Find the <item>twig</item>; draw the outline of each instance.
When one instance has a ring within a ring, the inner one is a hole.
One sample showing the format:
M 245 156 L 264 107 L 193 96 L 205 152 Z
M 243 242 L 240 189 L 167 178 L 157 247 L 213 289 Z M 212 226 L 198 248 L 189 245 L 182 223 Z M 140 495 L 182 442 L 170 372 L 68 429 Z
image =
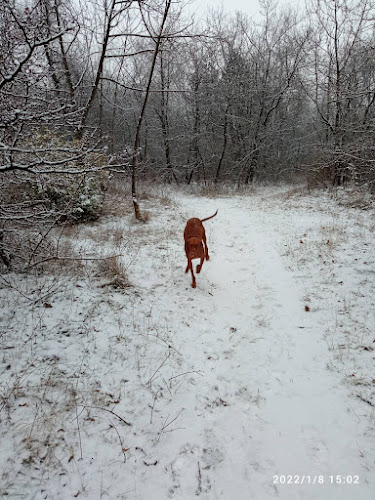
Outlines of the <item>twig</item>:
M 124 459 L 124 463 L 126 463 L 127 459 L 123 442 L 119 433 L 115 425 L 111 422 L 110 423 L 110 424 L 114 429 L 117 434 L 120 443 L 122 454 L 123 452 Z
M 32 252 L 28 262 L 28 266 L 32 265 L 31 264 L 31 262 L 36 254 L 37 250 L 48 235 L 57 224 L 58 221 L 56 219 L 51 225 L 49 229 L 43 234 L 40 240 L 35 247 Z
M 203 376 L 200 371 L 200 370 L 197 371 L 193 370 L 195 371 L 191 371 L 185 372 L 180 374 L 169 378 L 169 381 L 171 381 L 171 380 L 188 374 L 195 373 L 201 376 Z
M 62 282 L 57 281 L 53 281 L 53 282 L 50 286 L 47 293 L 33 301 L 33 305 L 35 305 L 39 302 L 41 302 L 54 293 L 57 293 L 57 289 L 60 288 L 68 282 L 69 282 L 71 278 L 68 278 Z M 40 292 L 43 290 L 39 290 Z M 37 291 L 36 289 L 35 292 Z M 31 300 L 33 299 L 28 299 Z
M 182 356 L 182 353 L 177 350 L 171 343 L 164 339 L 160 336 L 158 331 L 156 327 L 155 330 L 158 333 L 156 334 L 157 335 L 148 333 L 149 334 L 140 334 L 146 338 L 151 337 L 153 337 L 167 345 L 168 348 L 172 349 L 178 354 Z M 128 268 L 129 267 L 125 268 L 128 269 Z
M 202 484 L 201 486 L 202 481 L 200 465 L 199 460 L 198 462 L 198 486 L 196 491 L 196 495 L 199 496 L 201 494 L 202 490 Z
M 82 444 L 80 428 L 79 421 L 78 409 L 76 405 L 76 415 L 77 427 L 79 439 L 80 451 L 80 458 L 82 461 L 83 457 Z
M 155 375 L 162 367 L 168 359 L 170 356 L 170 351 L 169 351 L 167 356 L 161 364 L 155 371 L 146 384 L 147 385 L 149 385 L 152 381 Z
M 162 377 L 162 379 L 166 386 L 168 391 L 170 394 L 171 398 L 173 398 L 173 396 L 171 392 L 170 388 L 166 380 Z
M 27 266 L 24 271 L 27 271 L 32 268 L 39 265 L 49 261 L 55 260 L 56 261 L 97 261 L 108 260 L 119 257 L 123 257 L 121 256 L 123 255 L 119 254 L 117 255 L 113 255 L 105 257 L 91 257 L 93 258 L 85 257 L 57 257 L 59 256 L 49 257 L 44 259 Z
M 367 399 L 360 395 L 357 395 L 358 398 L 362 401 L 368 404 L 373 407 L 375 407 L 375 404 L 371 401 Z
M 31 437 L 32 431 L 33 433 L 34 427 L 38 416 L 39 410 L 38 403 L 37 401 L 35 405 L 36 407 L 36 412 L 34 416 L 33 422 L 30 428 L 30 433 L 29 431 L 28 439 L 32 438 Z
M 111 410 L 108 410 L 108 409 L 96 406 L 93 406 L 83 405 L 84 408 L 88 408 L 101 410 L 109 413 L 113 415 L 126 425 L 128 426 L 132 426 L 132 424 L 126 421 L 121 417 L 117 414 Z
M 153 414 L 158 395 L 160 391 L 160 388 L 154 395 L 153 406 L 152 404 L 151 411 L 150 420 L 150 424 L 152 424 Z
M 158 439 L 157 439 L 156 443 L 158 443 L 162 434 L 167 427 L 171 425 L 174 421 L 176 421 L 178 417 L 179 417 L 183 410 L 183 408 L 182 408 L 176 417 L 167 424 L 166 423 L 168 420 L 170 415 L 169 413 L 167 417 L 165 420 L 161 429 L 159 433 Z

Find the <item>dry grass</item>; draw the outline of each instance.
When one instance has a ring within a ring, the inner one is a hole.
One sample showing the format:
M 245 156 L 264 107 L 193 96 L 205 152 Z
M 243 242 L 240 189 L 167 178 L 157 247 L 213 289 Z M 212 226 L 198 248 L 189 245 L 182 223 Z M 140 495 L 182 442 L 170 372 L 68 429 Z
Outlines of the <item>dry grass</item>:
M 213 182 L 208 182 L 200 188 L 200 194 L 208 198 L 226 197 L 234 194 L 244 194 L 248 192 L 249 186 L 240 186 L 240 188 L 231 184 L 229 185 L 220 183 L 215 185 Z
M 334 248 L 339 244 L 344 243 L 348 241 L 347 228 L 339 224 L 334 223 L 330 224 L 326 224 L 321 226 L 320 231 L 321 236 L 322 240 L 321 239 L 321 244 L 329 247 L 330 248 Z
M 348 188 L 339 190 L 337 193 L 337 202 L 339 206 L 346 208 L 350 208 L 364 210 L 368 210 L 374 207 L 374 197 L 368 189 L 362 189 L 359 187 L 353 186 Z
M 134 209 L 131 196 L 131 188 L 129 180 L 125 178 L 122 174 L 115 174 L 109 182 L 104 205 L 103 215 L 108 216 L 117 216 L 134 215 Z M 156 185 L 153 183 L 142 181 L 139 185 L 137 194 L 140 206 L 141 218 L 138 222 L 147 223 L 151 218 L 150 213 L 146 208 L 159 206 L 168 207 L 176 205 L 175 199 L 169 186 L 163 185 Z
M 133 211 L 133 206 L 131 196 L 131 189 L 129 181 L 124 174 L 113 174 L 111 178 L 109 179 L 103 207 L 103 216 L 119 216 L 130 215 Z
M 285 193 L 283 195 L 283 199 L 286 200 L 293 200 L 296 198 L 300 198 L 306 195 L 306 187 L 302 186 L 298 186 L 290 189 Z
M 139 190 L 138 194 L 140 202 L 146 202 L 146 206 L 160 206 L 167 207 L 176 206 L 175 194 L 176 188 L 175 184 L 172 188 L 170 185 L 157 184 L 153 183 L 153 184 L 147 182 L 142 184 Z
M 116 248 L 119 248 L 123 243 L 124 239 L 124 235 L 123 228 L 120 226 L 115 226 L 117 227 L 113 228 L 112 235 L 113 241 Z
M 125 289 L 133 286 L 132 285 L 128 278 L 127 274 L 127 270 L 124 264 L 121 262 L 120 257 L 115 256 L 98 261 L 98 275 L 107 279 L 109 279 L 109 282 L 103 283 L 102 287 L 108 286 L 119 289 Z

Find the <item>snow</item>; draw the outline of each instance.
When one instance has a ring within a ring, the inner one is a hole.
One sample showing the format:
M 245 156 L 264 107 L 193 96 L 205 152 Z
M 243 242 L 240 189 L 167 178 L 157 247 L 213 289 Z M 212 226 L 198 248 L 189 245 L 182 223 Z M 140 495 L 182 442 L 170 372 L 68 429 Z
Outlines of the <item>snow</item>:
M 355 194 L 315 192 L 261 186 L 245 195 L 198 197 L 175 191 L 166 205 L 151 199 L 146 206 L 152 217 L 146 225 L 135 222 L 132 214 L 104 219 L 100 223 L 83 226 L 77 242 L 82 253 L 108 256 L 120 253 L 131 287 L 115 288 L 88 263 L 78 275 L 47 276 L 4 275 L 1 288 L 0 431 L 0 497 L 30 499 L 100 498 L 121 499 L 272 499 L 372 499 L 375 491 L 375 419 L 374 326 L 375 274 L 374 209 L 350 208 Z M 192 290 L 183 248 L 183 230 L 188 217 L 209 217 L 218 209 L 218 216 L 204 223 L 211 257 L 197 277 L 197 288 Z

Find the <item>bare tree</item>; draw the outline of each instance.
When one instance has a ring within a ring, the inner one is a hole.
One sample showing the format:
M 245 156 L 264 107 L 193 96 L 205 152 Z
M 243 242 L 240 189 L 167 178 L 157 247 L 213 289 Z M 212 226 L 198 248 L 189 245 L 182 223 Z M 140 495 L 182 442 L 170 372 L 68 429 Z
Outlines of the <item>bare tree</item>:
M 306 92 L 314 104 L 321 126 L 321 144 L 324 152 L 322 164 L 329 174 L 333 185 L 342 185 L 348 178 L 359 175 L 357 159 L 363 168 L 365 151 L 359 151 L 357 145 L 364 144 L 363 140 L 373 128 L 370 118 L 374 111 L 374 90 L 369 86 L 368 72 L 372 66 L 371 62 L 372 56 L 368 57 L 373 51 L 373 29 L 374 5 L 371 0 L 334 0 L 329 1 L 310 2 L 309 9 L 316 27 L 313 50 L 314 60 L 311 64 L 314 72 L 314 85 L 308 79 L 305 84 Z M 373 158 L 367 158 L 371 163 Z M 362 79 L 365 72 L 367 77 Z
M 37 230 L 39 224 L 53 225 L 69 217 L 78 220 L 85 212 L 80 201 L 101 189 L 90 173 L 102 167 L 102 153 L 96 150 L 95 143 L 71 141 L 71 132 L 80 116 L 71 92 L 74 85 L 71 73 L 67 74 L 64 61 L 68 56 L 68 51 L 65 47 L 65 39 L 73 41 L 77 28 L 67 8 L 64 13 L 62 3 L 42 1 L 24 6 L 23 2 L 7 1 L 0 5 L 0 27 L 3 43 L 0 49 L 0 179 L 1 186 L 0 201 L 0 259 L 8 267 L 16 253 L 19 257 L 33 245 L 24 243 L 24 238 L 32 237 L 28 229 Z M 97 217 L 91 209 L 91 216 L 87 211 L 83 218 Z M 41 247 L 37 236 L 34 242 L 37 248 Z M 77 175 L 76 183 L 72 183 L 72 174 Z

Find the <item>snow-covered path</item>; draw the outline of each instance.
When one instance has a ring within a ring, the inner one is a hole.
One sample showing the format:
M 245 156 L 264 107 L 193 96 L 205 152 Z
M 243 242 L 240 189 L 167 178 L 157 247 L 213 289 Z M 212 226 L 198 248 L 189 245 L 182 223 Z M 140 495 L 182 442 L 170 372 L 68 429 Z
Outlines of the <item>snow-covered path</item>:
M 185 204 L 187 216 L 207 217 L 219 207 L 218 217 L 205 223 L 211 255 L 197 278 L 197 290 L 188 289 L 169 297 L 184 326 L 178 331 L 178 349 L 190 357 L 191 367 L 203 373 L 202 380 L 185 388 L 182 398 L 186 409 L 183 420 L 186 427 L 177 440 L 180 451 L 170 465 L 169 497 L 187 499 L 198 493 L 208 499 L 235 498 L 239 500 L 275 498 L 295 499 L 329 499 L 373 498 L 374 484 L 369 485 L 361 450 L 364 444 L 363 424 L 350 405 L 347 392 L 336 375 L 327 369 L 329 358 L 328 346 L 323 337 L 324 318 L 305 310 L 302 291 L 298 289 L 291 273 L 286 269 L 275 244 L 276 229 L 273 225 L 281 222 L 279 218 L 265 217 L 254 207 L 245 207 L 244 199 L 194 200 L 194 209 Z M 335 484 L 344 481 L 343 476 L 355 484 Z M 190 285 L 190 275 L 185 277 L 185 288 Z M 151 491 L 155 485 L 152 480 L 146 489 Z M 179 263 L 175 271 L 179 273 L 184 265 Z M 182 279 L 177 277 L 179 288 Z M 285 481 L 293 484 L 279 484 Z
M 353 486 L 331 487 L 331 475 L 357 475 L 363 478 L 358 442 L 354 438 L 358 433 L 358 419 L 347 410 L 345 389 L 336 388 L 337 380 L 327 369 L 328 358 L 327 345 L 322 336 L 321 326 L 314 316 L 305 311 L 303 299 L 274 246 L 273 237 L 275 231 L 269 220 L 262 221 L 260 212 L 251 211 L 241 216 L 242 208 L 233 208 L 233 215 L 223 206 L 224 232 L 232 243 L 231 249 L 226 245 L 220 248 L 220 236 L 216 260 L 209 272 L 218 277 L 221 291 L 217 296 L 220 311 L 217 326 L 235 321 L 239 338 L 232 348 L 233 357 L 228 368 L 228 385 L 233 379 L 239 387 L 245 385 L 254 396 L 258 392 L 262 400 L 258 411 L 238 405 L 239 423 L 233 414 L 233 442 L 226 453 L 235 457 L 238 449 L 243 449 L 240 467 L 233 468 L 238 474 L 234 481 L 223 485 L 224 497 L 228 497 L 235 484 L 240 486 L 236 498 L 259 498 L 261 492 L 272 496 L 273 488 L 284 498 L 353 498 Z M 313 480 L 320 474 L 325 485 L 275 485 L 275 475 L 292 475 L 292 482 Z M 365 499 L 367 495 L 356 490 L 355 495 Z M 234 430 L 242 428 L 242 432 L 237 434 Z M 219 261 L 225 262 L 222 269 Z M 242 223 L 232 224 L 242 219 Z M 232 419 L 229 411 L 228 420 Z

